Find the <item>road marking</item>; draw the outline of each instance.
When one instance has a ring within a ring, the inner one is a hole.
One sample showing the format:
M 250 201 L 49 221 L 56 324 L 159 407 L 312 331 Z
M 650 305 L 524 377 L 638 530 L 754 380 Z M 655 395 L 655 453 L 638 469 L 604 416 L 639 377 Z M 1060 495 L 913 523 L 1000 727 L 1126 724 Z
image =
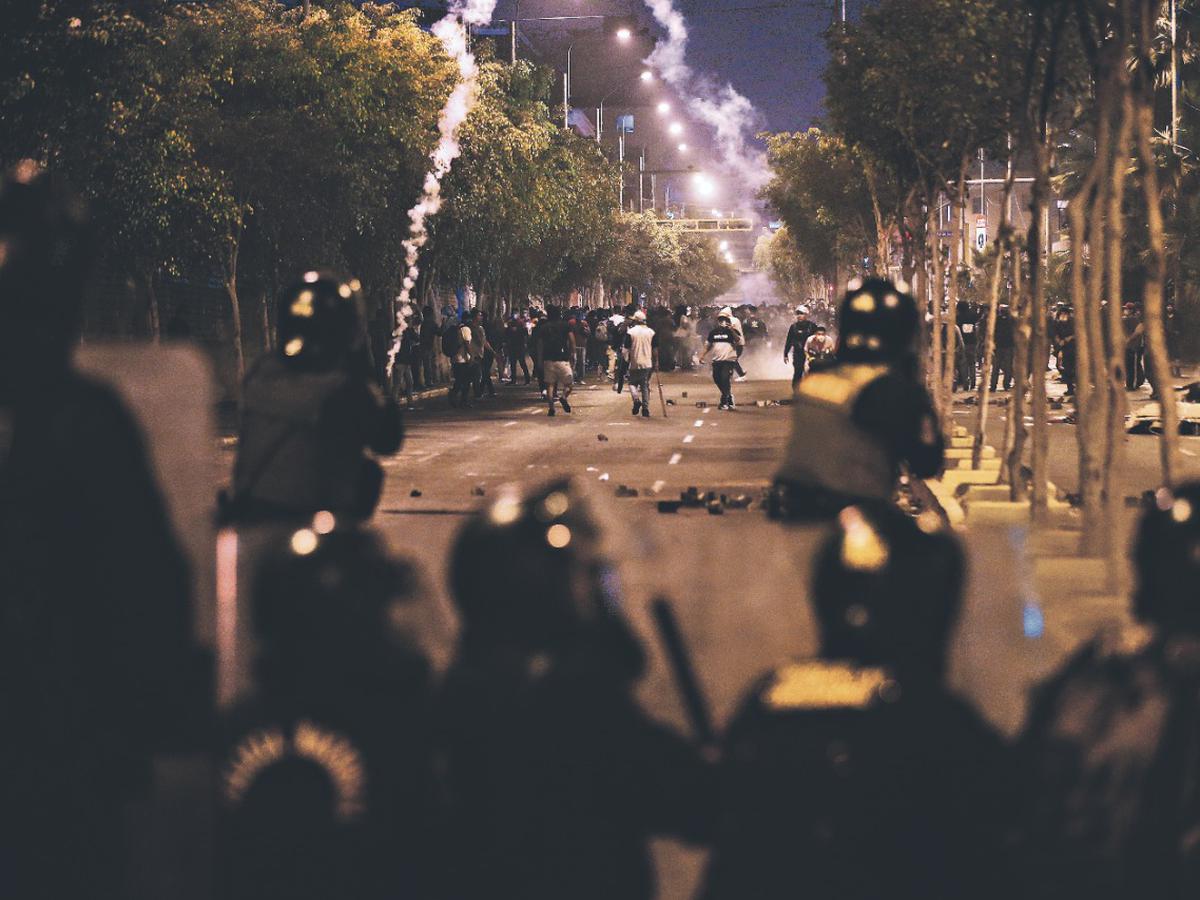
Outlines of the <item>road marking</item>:
M 481 435 L 474 435 L 465 439 L 465 443 L 472 443 L 480 440 Z
M 597 467 L 593 466 L 589 466 L 585 468 L 587 472 L 594 472 L 599 471 Z
M 656 480 L 652 486 L 652 493 L 658 494 L 662 489 L 665 485 L 665 481 L 661 480 Z
M 529 410 L 529 415 L 535 415 L 543 412 L 543 409 L 536 407 Z
M 675 465 L 679 463 L 682 458 L 682 454 L 677 452 L 670 457 L 667 465 Z
M 519 423 L 516 421 L 510 421 L 503 424 L 503 427 L 511 427 L 516 425 Z
M 1185 448 L 1181 448 L 1180 452 L 1186 455 L 1194 457 L 1198 454 Z
M 699 419 L 694 422 L 693 427 L 697 428 L 702 427 L 704 423 L 704 419 Z
M 693 434 L 688 434 L 682 439 L 682 443 L 686 444 L 690 444 L 694 441 L 695 435 Z
M 705 407 L 702 411 L 702 415 L 707 415 L 710 411 L 711 408 L 707 407 Z

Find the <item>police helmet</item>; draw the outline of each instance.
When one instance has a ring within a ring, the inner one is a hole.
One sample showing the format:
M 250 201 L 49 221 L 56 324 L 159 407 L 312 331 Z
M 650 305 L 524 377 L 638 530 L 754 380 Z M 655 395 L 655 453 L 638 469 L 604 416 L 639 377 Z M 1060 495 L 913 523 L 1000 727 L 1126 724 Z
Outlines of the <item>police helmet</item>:
M 818 550 L 813 586 L 814 603 L 824 657 L 851 659 L 861 664 L 893 667 L 900 676 L 939 680 L 944 673 L 949 636 L 960 607 L 964 570 L 963 556 L 957 541 L 944 529 L 939 516 L 929 511 L 914 520 L 889 503 L 863 503 L 843 509 L 834 522 L 834 530 Z
M 1147 623 L 1190 632 L 1200 632 L 1200 604 L 1197 600 L 1197 586 L 1200 582 L 1200 481 L 1191 481 L 1174 488 L 1161 488 L 1155 493 L 1140 521 L 1134 546 L 1134 558 L 1138 581 L 1134 604 L 1136 615 Z
M 496 498 L 464 525 L 452 549 L 450 579 L 452 592 L 466 631 L 529 649 L 553 649 L 594 628 L 625 630 L 616 573 L 603 551 L 600 521 L 595 501 L 577 481 L 559 480 L 526 493 L 514 487 L 501 488 Z
M 414 650 L 417 644 L 415 614 L 421 581 L 413 567 L 391 556 L 375 534 L 368 530 L 340 522 L 329 512 L 319 512 L 305 526 L 289 532 L 265 553 L 254 577 L 252 617 L 254 632 L 268 663 L 296 675 L 295 669 L 354 666 L 398 650 Z
M 347 279 L 325 271 L 308 271 L 283 291 L 279 299 L 277 319 L 279 353 L 288 361 L 307 366 L 322 367 L 335 365 L 366 345 L 366 314 L 359 281 L 353 278 Z
M 838 321 L 839 343 L 837 354 L 840 360 L 850 362 L 896 362 L 913 353 L 919 322 L 917 305 L 904 284 L 898 285 L 884 279 L 870 278 L 864 281 L 853 278 L 840 307 Z
M 26 160 L 13 167 L 0 183 L 0 333 L 12 339 L 3 341 L 5 362 L 10 362 L 13 354 L 46 362 L 48 356 L 64 364 L 76 334 L 85 284 L 89 276 L 93 252 L 93 235 L 84 201 L 53 182 L 49 175 L 34 162 Z

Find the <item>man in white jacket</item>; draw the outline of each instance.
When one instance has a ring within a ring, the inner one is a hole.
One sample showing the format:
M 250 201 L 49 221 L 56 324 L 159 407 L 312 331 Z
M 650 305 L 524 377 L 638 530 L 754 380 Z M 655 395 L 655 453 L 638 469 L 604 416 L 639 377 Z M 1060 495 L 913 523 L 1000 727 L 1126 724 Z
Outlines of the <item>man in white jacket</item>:
M 628 364 L 628 379 L 633 400 L 632 415 L 636 416 L 640 413 L 645 418 L 650 418 L 650 380 L 653 372 L 658 366 L 659 344 L 657 335 L 646 323 L 646 313 L 639 309 L 632 317 L 633 323 L 626 333 L 624 340 L 624 350 Z

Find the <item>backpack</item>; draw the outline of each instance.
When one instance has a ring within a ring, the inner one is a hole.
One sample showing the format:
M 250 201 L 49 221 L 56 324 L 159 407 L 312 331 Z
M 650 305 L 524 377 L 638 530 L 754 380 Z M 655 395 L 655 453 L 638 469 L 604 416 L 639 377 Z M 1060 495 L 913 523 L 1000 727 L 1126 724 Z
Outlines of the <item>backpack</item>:
M 593 334 L 594 339 L 599 342 L 607 343 L 608 339 L 608 331 L 607 324 L 602 320 L 596 324 Z
M 442 352 L 449 357 L 453 357 L 461 348 L 462 341 L 460 332 L 461 324 L 456 320 L 450 319 L 443 328 L 442 335 Z

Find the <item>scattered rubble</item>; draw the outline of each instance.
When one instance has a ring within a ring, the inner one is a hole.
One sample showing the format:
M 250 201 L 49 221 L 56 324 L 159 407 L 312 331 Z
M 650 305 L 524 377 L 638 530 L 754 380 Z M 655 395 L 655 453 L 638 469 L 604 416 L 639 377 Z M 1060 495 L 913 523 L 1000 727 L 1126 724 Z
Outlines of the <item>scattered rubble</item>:
M 422 491 L 415 488 L 410 491 L 410 497 L 416 498 L 422 496 Z
M 622 483 L 615 488 L 615 496 L 620 497 L 635 498 L 639 496 L 639 490 L 632 488 L 630 488 Z

